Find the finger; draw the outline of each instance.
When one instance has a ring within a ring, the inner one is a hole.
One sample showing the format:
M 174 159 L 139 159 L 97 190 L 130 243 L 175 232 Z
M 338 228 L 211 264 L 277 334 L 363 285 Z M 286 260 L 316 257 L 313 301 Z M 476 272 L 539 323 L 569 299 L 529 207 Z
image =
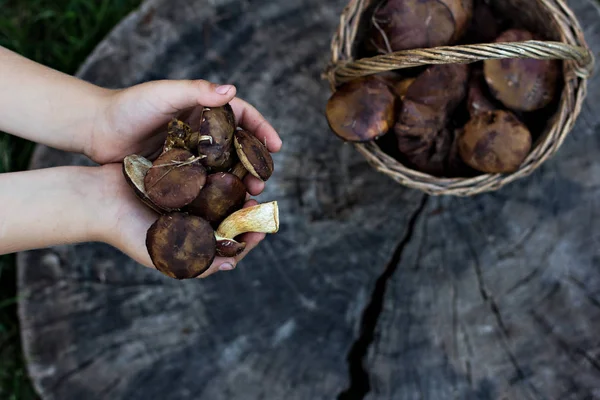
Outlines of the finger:
M 249 199 L 251 200 L 246 201 L 243 206 L 242 208 L 246 208 L 257 205 L 259 203 L 255 200 L 253 199 Z
M 232 85 L 221 85 L 203 80 L 163 80 L 159 81 L 150 82 L 148 87 L 152 88 L 152 96 L 157 100 L 163 103 L 159 105 L 163 112 L 169 114 L 200 105 L 210 107 L 217 107 L 222 106 L 231 101 L 236 96 L 236 88 Z
M 265 143 L 269 151 L 273 153 L 279 152 L 282 146 L 282 141 L 275 129 L 271 126 L 258 110 L 248 103 L 239 98 L 235 98 L 230 102 L 237 119 L 237 125 L 251 133 L 261 140 L 261 142 Z
M 265 233 L 253 232 L 248 232 L 240 235 L 239 240 L 241 242 L 246 242 L 246 247 L 242 253 L 235 257 L 237 263 L 239 264 L 248 253 L 258 245 L 261 241 L 265 239 L 266 235 Z
M 202 279 L 214 274 L 220 271 L 227 271 L 235 269 L 237 262 L 236 258 L 228 257 L 216 257 L 213 261 L 210 267 L 205 272 L 198 276 L 198 278 Z
M 254 196 L 260 195 L 259 194 L 263 191 L 265 187 L 265 183 L 259 179 L 251 175 L 247 175 L 243 180 L 249 193 Z

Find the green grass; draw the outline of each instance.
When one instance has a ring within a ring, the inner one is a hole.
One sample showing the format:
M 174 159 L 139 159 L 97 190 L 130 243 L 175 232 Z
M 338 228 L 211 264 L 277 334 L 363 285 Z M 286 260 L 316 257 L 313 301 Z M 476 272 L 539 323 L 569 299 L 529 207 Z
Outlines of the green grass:
M 0 0 L 0 45 L 40 63 L 69 74 L 73 74 L 81 63 L 97 44 L 122 18 L 139 5 L 140 0 Z M 14 255 L 0 256 L 0 400 L 26 400 L 38 398 L 34 391 L 28 378 L 22 355 L 16 304 L 16 272 Z M 23 170 L 27 167 L 34 145 L 27 141 L 0 132 L 0 173 Z

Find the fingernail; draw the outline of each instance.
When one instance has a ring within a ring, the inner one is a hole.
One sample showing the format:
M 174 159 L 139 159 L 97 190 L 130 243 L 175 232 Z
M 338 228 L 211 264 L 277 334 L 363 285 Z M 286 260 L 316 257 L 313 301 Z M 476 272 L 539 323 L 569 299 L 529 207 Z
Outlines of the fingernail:
M 216 93 L 223 95 L 227 94 L 231 89 L 232 87 L 232 85 L 222 85 L 220 86 L 219 86 L 215 89 Z
M 219 270 L 224 271 L 231 270 L 235 267 L 232 264 L 228 263 L 223 263 L 219 268 Z

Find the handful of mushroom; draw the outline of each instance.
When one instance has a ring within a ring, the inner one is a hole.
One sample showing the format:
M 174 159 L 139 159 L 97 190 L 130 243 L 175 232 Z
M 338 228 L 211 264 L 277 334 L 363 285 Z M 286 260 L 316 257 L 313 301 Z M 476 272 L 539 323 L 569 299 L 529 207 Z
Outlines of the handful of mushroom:
M 266 146 L 255 136 L 236 126 L 232 107 L 228 104 L 222 107 L 203 107 L 190 115 L 190 123 L 175 118 L 169 122 L 167 136 L 160 154 L 153 162 L 135 153 L 124 158 L 123 172 L 127 181 L 142 202 L 161 215 L 147 232 L 146 247 L 157 270 L 170 277 L 177 279 L 188 279 L 197 277 L 208 269 L 216 256 L 235 257 L 244 251 L 246 243 L 237 241 L 236 237 L 247 232 L 276 233 L 279 228 L 279 209 L 276 201 L 243 208 L 247 194 L 246 187 L 242 180 L 248 173 L 263 181 L 269 180 L 274 168 L 273 160 Z
M 468 64 L 438 64 L 400 69 L 363 76 L 339 85 L 326 104 L 326 116 L 331 131 L 343 141 L 357 143 L 372 142 L 407 168 L 437 177 L 472 177 L 483 173 L 496 174 L 510 173 L 519 169 L 528 157 L 537 138 L 542 135 L 546 123 L 557 110 L 560 90 L 561 61 L 526 58 L 488 59 Z M 519 42 L 545 39 L 539 34 L 517 24 L 517 18 L 501 15 L 485 0 L 383 0 L 374 7 L 371 18 L 367 18 L 362 41 L 358 41 L 359 58 L 411 49 L 488 42 Z

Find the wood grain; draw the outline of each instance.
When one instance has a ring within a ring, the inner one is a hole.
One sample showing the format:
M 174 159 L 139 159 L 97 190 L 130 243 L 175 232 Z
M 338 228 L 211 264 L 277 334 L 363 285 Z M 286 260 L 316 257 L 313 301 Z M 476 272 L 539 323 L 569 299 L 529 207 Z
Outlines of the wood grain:
M 32 251 L 19 255 L 20 318 L 29 371 L 43 399 L 211 399 L 449 399 L 579 399 L 600 397 L 597 329 L 600 325 L 599 241 L 595 220 L 600 180 L 598 103 L 600 83 L 596 76 L 590 83 L 590 93 L 576 128 L 557 155 L 534 174 L 495 193 L 467 199 L 431 198 L 400 186 L 370 168 L 351 146 L 343 144 L 329 132 L 323 112 L 330 91 L 320 75 L 329 58 L 329 43 L 345 1 L 149 0 L 111 33 L 81 68 L 79 77 L 106 87 L 119 88 L 154 79 L 200 78 L 237 84 L 239 95 L 254 104 L 278 130 L 285 143 L 282 152 L 274 156 L 275 171 L 259 201 L 279 201 L 281 232 L 266 239 L 235 271 L 196 281 L 174 281 L 137 264 L 106 244 L 90 243 Z M 600 49 L 599 11 L 591 0 L 569 1 L 586 29 L 587 38 L 595 53 Z M 90 163 L 85 158 L 39 146 L 31 168 Z

